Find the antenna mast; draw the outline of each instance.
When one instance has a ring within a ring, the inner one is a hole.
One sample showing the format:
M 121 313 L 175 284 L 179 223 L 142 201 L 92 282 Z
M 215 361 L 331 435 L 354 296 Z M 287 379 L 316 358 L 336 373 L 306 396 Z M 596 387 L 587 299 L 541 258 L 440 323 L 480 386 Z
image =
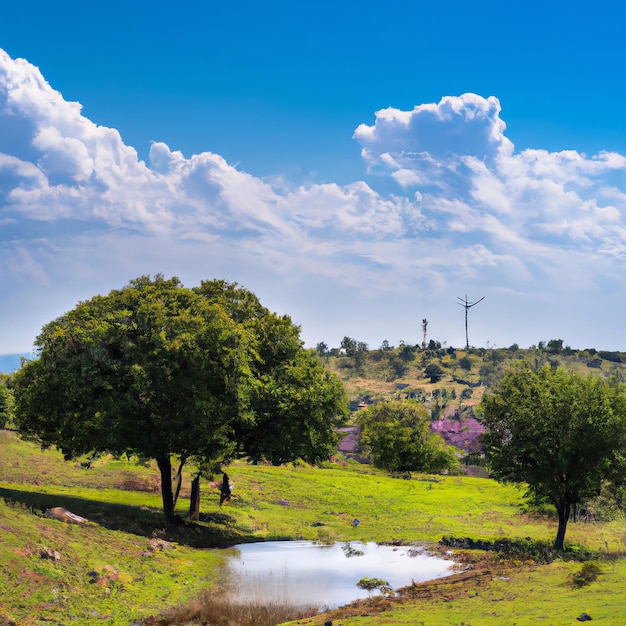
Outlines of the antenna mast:
M 465 321 L 466 343 L 466 350 L 469 350 L 468 329 L 468 310 L 483 300 L 484 300 L 484 296 L 477 301 L 473 303 L 469 303 L 467 299 L 467 294 L 464 299 L 458 297 L 456 298 L 460 301 L 457 303 L 465 308 Z

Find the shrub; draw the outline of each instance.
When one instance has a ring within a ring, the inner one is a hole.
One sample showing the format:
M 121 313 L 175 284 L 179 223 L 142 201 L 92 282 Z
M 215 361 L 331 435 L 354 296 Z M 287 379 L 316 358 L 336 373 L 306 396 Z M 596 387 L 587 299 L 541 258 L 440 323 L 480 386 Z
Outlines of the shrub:
M 357 584 L 358 588 L 368 591 L 371 595 L 371 592 L 377 589 L 384 595 L 392 593 L 393 591 L 388 581 L 376 578 L 363 577 Z
M 431 473 L 436 473 L 444 470 L 458 471 L 458 464 L 453 449 L 447 446 L 442 438 L 430 430 L 430 415 L 426 408 L 420 403 L 412 401 L 385 401 L 372 406 L 357 415 L 357 424 L 362 427 L 361 442 L 362 450 L 370 455 L 373 464 L 378 468 L 393 472 L 421 471 Z
M 572 575 L 572 583 L 574 587 L 579 588 L 590 584 L 596 581 L 601 571 L 599 566 L 596 562 L 588 561 L 583 563 L 581 569 Z

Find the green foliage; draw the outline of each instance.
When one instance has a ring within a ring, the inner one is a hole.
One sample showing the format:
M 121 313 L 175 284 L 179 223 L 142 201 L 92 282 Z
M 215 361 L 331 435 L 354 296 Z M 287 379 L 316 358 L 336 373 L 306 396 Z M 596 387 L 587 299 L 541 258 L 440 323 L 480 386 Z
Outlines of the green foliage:
M 471 371 L 472 367 L 472 363 L 470 359 L 466 356 L 465 356 L 458 360 L 458 362 L 459 366 L 466 371 Z
M 344 388 L 339 379 L 325 368 L 319 358 L 320 350 L 304 350 L 300 336 L 300 330 L 288 316 L 277 316 L 263 308 L 254 294 L 236 285 L 220 281 L 204 281 L 198 289 L 209 301 L 221 304 L 233 318 L 242 323 L 252 334 L 254 351 L 257 356 L 250 364 L 253 382 L 248 399 L 253 418 L 238 424 L 235 434 L 240 448 L 255 463 L 265 458 L 276 465 L 299 459 L 312 463 L 317 463 L 329 458 L 336 450 L 337 436 L 334 429 L 343 424 L 349 413 L 349 402 Z M 354 349 L 359 353 L 359 342 L 354 342 Z M 321 348 L 327 354 L 327 348 Z
M 14 394 L 9 384 L 10 376 L 6 374 L 0 382 L 0 428 L 4 428 L 12 424 L 14 412 Z
M 413 360 L 415 356 L 416 351 L 418 349 L 416 345 L 403 343 L 400 346 L 398 350 L 398 355 L 403 362 L 407 363 Z
M 382 579 L 376 578 L 364 577 L 357 582 L 357 587 L 364 590 L 368 591 L 369 594 L 373 591 L 378 590 L 384 595 L 392 593 L 393 591 L 388 581 Z
M 171 483 L 171 457 L 176 454 L 181 468 L 190 459 L 202 468 L 242 453 L 258 458 L 266 453 L 277 463 L 302 457 L 312 461 L 330 457 L 335 443 L 334 427 L 347 411 L 347 399 L 339 381 L 324 369 L 317 356 L 303 349 L 298 327 L 286 316 L 280 317 L 267 311 L 251 292 L 224 281 L 205 281 L 195 290 L 184 288 L 176 278 L 166 279 L 160 275 L 135 279 L 126 287 L 78 304 L 76 308 L 46 325 L 36 341 L 38 358 L 25 364 L 13 377 L 16 397 L 16 424 L 22 434 L 44 445 L 57 445 L 68 459 L 93 451 L 134 454 L 157 460 L 160 469 L 164 513 L 172 515 L 176 499 Z M 269 421 L 282 421 L 279 429 Z
M 340 345 L 346 356 L 353 359 L 356 370 L 361 373 L 366 362 L 369 350 L 367 343 L 356 340 L 347 336 L 342 339 L 342 340 Z
M 425 376 L 429 378 L 431 383 L 435 383 L 439 381 L 443 377 L 444 371 L 440 366 L 435 363 L 431 363 L 425 368 L 424 372 Z
M 608 361 L 618 363 L 622 363 L 623 361 L 624 354 L 620 352 L 612 351 L 599 351 L 598 354 L 599 357 Z
M 298 350 L 290 359 L 274 366 L 271 371 L 260 375 L 252 397 L 255 414 L 255 421 L 241 432 L 241 445 L 254 463 L 266 458 L 276 466 L 299 458 L 311 463 L 318 463 L 329 458 L 336 451 L 337 441 L 336 428 L 343 424 L 348 414 L 349 404 L 346 392 L 338 378 L 326 370 L 312 351 Z
M 345 336 L 340 343 L 340 347 L 348 357 L 353 357 L 356 351 L 357 347 L 357 340 L 347 336 Z
M 592 561 L 588 561 L 582 564 L 582 568 L 573 574 L 572 575 L 572 583 L 574 587 L 579 588 L 588 585 L 596 581 L 598 577 L 602 572 L 598 563 Z
M 535 370 L 520 364 L 510 368 L 496 389 L 484 395 L 479 408 L 485 428 L 483 442 L 489 466 L 494 475 L 501 480 L 526 483 L 532 496 L 549 500 L 557 510 L 560 522 L 554 546 L 562 550 L 567 523 L 573 507 L 598 494 L 606 481 L 621 485 L 626 479 L 626 463 L 623 455 L 626 448 L 626 398 L 622 389 L 594 376 L 585 377 L 548 366 Z
M 481 550 L 495 552 L 502 556 L 512 560 L 529 561 L 536 563 L 550 563 L 557 559 L 569 561 L 581 561 L 598 556 L 598 553 L 577 545 L 571 546 L 566 550 L 557 551 L 551 543 L 543 540 L 535 541 L 527 537 L 523 539 L 514 539 L 506 538 L 493 541 L 468 537 L 456 537 L 445 534 L 439 542 L 440 545 L 460 549 Z
M 318 342 L 316 346 L 316 350 L 320 356 L 321 357 L 327 357 L 329 354 L 329 349 L 328 345 L 324 342 Z
M 361 440 L 362 445 L 369 454 L 375 466 L 392 472 L 422 471 L 435 473 L 447 469 L 455 469 L 458 465 L 452 448 L 448 447 L 440 436 L 430 431 L 430 415 L 422 404 L 410 401 L 386 401 L 371 406 L 367 410 L 359 412 L 356 422 L 362 427 Z
M 363 556 L 364 552 L 353 547 L 349 541 L 341 548 L 347 558 Z
M 546 349 L 549 352 L 555 354 L 560 354 L 563 350 L 563 345 L 564 341 L 561 339 L 552 339 L 547 342 Z

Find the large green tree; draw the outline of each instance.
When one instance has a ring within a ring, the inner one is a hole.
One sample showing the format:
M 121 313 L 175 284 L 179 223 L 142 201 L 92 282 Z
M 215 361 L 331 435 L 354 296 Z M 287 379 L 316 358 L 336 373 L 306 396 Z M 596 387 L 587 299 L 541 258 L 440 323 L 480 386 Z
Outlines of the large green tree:
M 253 383 L 250 390 L 249 401 L 255 419 L 240 422 L 236 437 L 242 450 L 254 463 L 266 458 L 274 464 L 282 464 L 299 458 L 314 464 L 329 457 L 336 449 L 337 440 L 336 429 L 344 423 L 349 413 L 349 400 L 339 378 L 325 369 L 319 355 L 313 350 L 304 350 L 300 335 L 300 330 L 287 315 L 279 316 L 263 307 L 254 294 L 235 283 L 215 280 L 203 281 L 197 290 L 211 302 L 220 303 L 232 317 L 245 326 L 252 336 L 255 357 L 250 362 Z
M 479 409 L 485 429 L 483 442 L 490 469 L 499 480 L 528 484 L 529 493 L 552 503 L 558 512 L 558 529 L 554 544 L 557 549 L 563 549 L 568 520 L 574 507 L 599 493 L 605 482 L 622 483 L 626 477 L 626 399 L 623 388 L 594 376 L 585 377 L 547 365 L 537 370 L 517 363 L 507 371 L 497 388 L 483 396 Z
M 72 310 L 46 325 L 36 340 L 38 358 L 28 362 L 13 376 L 16 401 L 16 424 L 21 433 L 46 445 L 57 445 L 68 459 L 93 451 L 139 454 L 156 460 L 160 471 L 163 506 L 166 516 L 172 517 L 175 501 L 172 486 L 172 457 L 176 455 L 182 466 L 191 455 L 219 455 L 229 451 L 234 421 L 246 418 L 245 390 L 250 339 L 222 308 L 181 285 L 176 277 L 168 280 L 158 275 L 154 280 L 144 277 L 132 281 L 126 288 L 80 303 Z
M 247 434 L 256 430 L 261 417 L 257 397 L 264 384 L 260 375 L 267 362 L 302 358 L 297 328 L 286 318 L 280 318 L 264 309 L 253 294 L 219 280 L 196 289 L 185 289 L 176 278 L 166 279 L 159 275 L 135 279 L 126 287 L 78 304 L 74 309 L 46 325 L 36 341 L 37 358 L 24 364 L 14 376 L 16 425 L 24 436 L 59 447 L 68 458 L 94 451 L 135 454 L 156 459 L 160 471 L 163 506 L 167 518 L 173 515 L 177 492 L 172 486 L 172 460 L 177 458 L 179 481 L 183 464 L 192 459 L 197 466 L 246 454 Z M 271 349 L 263 345 L 266 338 L 260 330 L 264 325 L 277 327 Z M 283 446 L 291 451 L 290 460 L 301 453 L 302 447 L 287 437 Z M 323 413 L 322 424 L 334 423 L 336 414 Z M 304 421 L 302 412 L 290 417 Z M 294 353 L 283 346 L 298 346 Z M 329 433 L 319 432 L 322 439 Z
M 441 437 L 430 430 L 430 416 L 428 411 L 421 403 L 413 401 L 385 401 L 373 405 L 364 411 L 358 413 L 357 422 L 362 429 L 361 444 L 366 452 L 370 454 L 373 464 L 377 467 L 391 471 L 405 472 L 410 471 L 420 471 L 434 473 L 447 469 L 455 469 L 458 465 L 453 448 L 447 446 Z

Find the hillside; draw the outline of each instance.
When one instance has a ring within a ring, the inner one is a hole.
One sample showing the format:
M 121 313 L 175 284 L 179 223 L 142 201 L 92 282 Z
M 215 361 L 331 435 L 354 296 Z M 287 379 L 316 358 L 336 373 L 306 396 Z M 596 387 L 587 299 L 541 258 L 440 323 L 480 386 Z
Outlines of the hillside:
M 422 399 L 436 419 L 448 405 L 461 411 L 477 404 L 485 391 L 497 383 L 505 369 L 514 361 L 523 361 L 536 368 L 548 363 L 584 375 L 594 375 L 626 381 L 626 353 L 601 351 L 593 349 L 575 350 L 562 346 L 562 342 L 558 340 L 547 345 L 555 344 L 550 349 L 544 346 L 530 349 L 520 349 L 515 345 L 508 348 L 472 348 L 468 350 L 442 347 L 438 342 L 426 349 L 410 345 L 402 345 L 395 348 L 368 350 L 349 356 L 342 351 L 332 350 L 323 355 L 326 366 L 340 377 L 349 394 L 353 410 L 362 401 L 369 403 L 383 399 L 407 397 L 411 395 Z M 427 373 L 439 369 L 441 374 L 430 378 Z
M 512 561 L 501 554 L 480 550 L 455 550 L 456 558 L 467 560 L 462 572 L 445 581 L 409 587 L 398 600 L 362 601 L 332 614 L 299 619 L 297 623 L 321 626 L 329 619 L 344 624 L 461 624 L 469 614 L 472 624 L 506 625 L 543 623 L 570 624 L 585 610 L 599 623 L 613 623 L 624 614 L 624 516 L 571 523 L 569 532 L 570 552 L 553 561 L 549 549 L 555 526 L 554 516 L 524 507 L 521 489 L 484 478 L 414 475 L 411 480 L 398 479 L 364 465 L 328 464 L 323 467 L 233 464 L 228 471 L 236 487 L 232 501 L 220 509 L 217 489 L 203 485 L 201 521 L 180 526 L 165 526 L 154 486 L 159 474 L 155 465 L 105 456 L 90 465 L 64 461 L 57 451 L 42 451 L 8 431 L 0 431 L 0 524 L 4 538 L 0 545 L 0 624 L 30 626 L 45 624 L 174 625 L 208 623 L 188 617 L 211 601 L 210 590 L 219 590 L 224 578 L 221 553 L 207 548 L 247 541 L 283 539 L 308 539 L 326 543 L 339 540 L 414 543 L 438 550 L 437 544 L 444 535 L 493 542 L 516 542 L 522 551 Z M 597 581 L 578 588 L 570 582 L 582 563 L 572 560 L 591 556 L 599 562 L 602 574 Z M 44 511 L 60 505 L 89 520 L 85 525 L 71 525 L 48 517 Z M 262 621 L 257 618 L 223 620 L 217 623 L 233 626 L 276 624 L 289 618 Z M 183 516 L 189 503 L 186 490 L 178 506 Z M 351 522 L 357 516 L 361 521 L 357 530 Z

